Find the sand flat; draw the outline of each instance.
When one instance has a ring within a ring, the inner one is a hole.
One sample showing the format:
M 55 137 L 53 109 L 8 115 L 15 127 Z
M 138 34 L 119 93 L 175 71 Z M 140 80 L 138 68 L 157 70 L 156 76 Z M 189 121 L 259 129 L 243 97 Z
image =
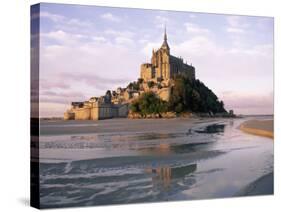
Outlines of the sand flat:
M 241 124 L 240 127 L 241 130 L 247 133 L 263 136 L 267 137 L 274 138 L 274 121 L 272 120 L 250 120 Z

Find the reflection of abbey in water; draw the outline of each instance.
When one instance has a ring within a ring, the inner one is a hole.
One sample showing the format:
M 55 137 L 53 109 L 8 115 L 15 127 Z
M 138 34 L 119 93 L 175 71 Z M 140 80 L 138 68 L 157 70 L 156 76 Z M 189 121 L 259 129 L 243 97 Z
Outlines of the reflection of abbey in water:
M 191 79 L 195 79 L 195 68 L 191 65 L 184 63 L 183 59 L 174 56 L 170 54 L 170 48 L 167 41 L 166 29 L 165 28 L 164 36 L 164 40 L 160 48 L 152 53 L 151 63 L 145 63 L 140 66 L 140 77 L 138 82 L 131 83 L 125 88 L 119 88 L 115 91 L 107 91 L 105 96 L 91 98 L 87 101 L 81 102 L 72 102 L 71 108 L 64 113 L 64 120 L 95 120 L 119 117 L 127 117 L 129 110 L 128 104 L 137 98 L 143 93 L 151 91 L 158 95 L 163 101 L 169 101 L 170 95 L 171 94 L 172 80 L 176 75 L 183 75 Z
M 173 179 L 183 178 L 192 173 L 196 171 L 197 167 L 197 165 L 196 164 L 193 164 L 189 165 L 177 167 L 174 167 L 164 166 L 156 168 L 148 168 L 146 169 L 146 173 L 150 173 L 154 175 L 152 178 L 152 181 L 153 185 L 157 186 L 158 185 L 162 187 L 167 188 L 171 185 Z

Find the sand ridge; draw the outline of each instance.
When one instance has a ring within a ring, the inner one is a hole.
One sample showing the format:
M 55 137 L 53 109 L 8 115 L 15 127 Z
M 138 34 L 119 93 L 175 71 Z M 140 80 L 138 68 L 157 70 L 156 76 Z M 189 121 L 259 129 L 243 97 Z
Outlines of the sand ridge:
M 274 121 L 272 120 L 248 120 L 250 121 L 246 121 L 240 125 L 240 130 L 241 130 L 247 133 L 263 136 L 271 138 L 274 138 Z

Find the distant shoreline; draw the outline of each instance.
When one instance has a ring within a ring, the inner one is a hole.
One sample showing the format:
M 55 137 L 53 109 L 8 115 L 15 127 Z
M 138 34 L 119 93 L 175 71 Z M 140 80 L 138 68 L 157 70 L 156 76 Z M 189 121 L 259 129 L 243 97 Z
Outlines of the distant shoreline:
M 195 114 L 189 113 L 183 113 L 179 115 L 173 114 L 169 116 L 169 115 L 164 116 L 160 117 L 159 116 L 155 116 L 155 114 L 151 114 L 146 117 L 121 117 L 107 118 L 107 120 L 120 119 L 120 118 L 133 119 L 179 119 L 188 118 L 186 119 L 193 118 L 198 119 L 207 118 L 205 119 L 214 118 L 240 118 L 244 117 L 240 115 L 236 115 L 222 114 L 223 113 L 212 115 L 205 113 L 193 113 Z M 41 117 L 38 119 L 46 121 L 55 121 L 64 120 L 64 118 L 62 117 Z M 86 121 L 84 120 L 73 120 L 76 121 Z M 93 120 L 87 120 L 89 121 L 93 121 Z M 103 119 L 98 119 L 101 120 L 105 120 Z M 99 120 L 95 120 L 94 121 L 98 121 Z
M 273 120 L 248 120 L 250 121 L 246 121 L 239 126 L 240 130 L 247 133 L 261 136 L 268 137 L 273 139 L 274 137 L 274 124 Z

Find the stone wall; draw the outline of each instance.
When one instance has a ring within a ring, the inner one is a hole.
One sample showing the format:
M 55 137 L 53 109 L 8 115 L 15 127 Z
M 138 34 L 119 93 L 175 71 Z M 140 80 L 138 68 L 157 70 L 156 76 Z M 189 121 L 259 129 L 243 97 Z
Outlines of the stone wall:
M 106 119 L 111 118 L 113 117 L 112 112 L 111 105 L 103 104 L 104 105 L 100 105 L 98 109 L 98 119 Z
M 129 108 L 129 104 L 124 104 L 119 106 L 118 107 L 118 117 L 127 117 L 128 115 Z
M 128 104 L 122 104 L 118 105 L 103 103 L 99 103 L 98 102 L 91 104 L 91 107 L 88 105 L 81 108 L 77 107 L 73 107 L 69 110 L 64 113 L 64 120 L 95 120 L 108 119 L 116 117 L 127 117 L 128 111 Z
M 89 108 L 78 108 L 72 111 L 75 113 L 75 120 L 89 120 L 91 117 L 91 109 Z
M 165 88 L 163 88 L 158 90 L 157 93 L 158 96 L 163 100 L 168 102 L 170 98 L 171 92 L 171 88 L 169 87 Z
M 74 113 L 70 111 L 66 111 L 64 114 L 64 120 L 74 120 L 75 118 L 75 113 Z
M 145 81 L 147 81 L 153 78 L 154 78 L 154 70 L 152 66 L 152 64 L 144 63 L 146 64 L 142 64 L 141 67 L 141 72 L 140 76 L 141 75 L 140 77 Z
M 90 119 L 93 120 L 98 120 L 99 118 L 99 109 L 97 105 L 94 105 L 91 110 L 91 115 Z

